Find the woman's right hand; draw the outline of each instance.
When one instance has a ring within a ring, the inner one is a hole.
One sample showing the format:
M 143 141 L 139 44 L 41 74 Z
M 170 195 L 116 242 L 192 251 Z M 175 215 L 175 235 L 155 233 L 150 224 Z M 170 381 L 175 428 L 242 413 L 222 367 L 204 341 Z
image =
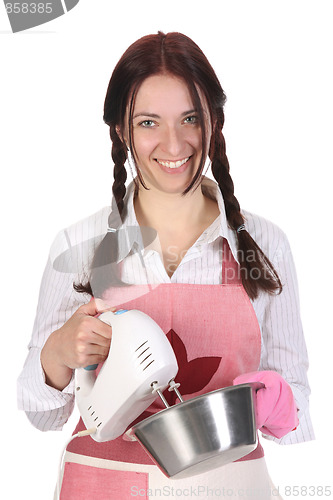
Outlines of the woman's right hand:
M 103 362 L 108 356 L 111 341 L 112 331 L 112 327 L 95 317 L 98 314 L 107 310 L 117 310 L 113 308 L 101 309 L 93 298 L 89 303 L 82 305 L 62 327 L 52 333 L 47 340 L 41 352 L 41 361 L 47 384 L 59 390 L 63 390 L 67 386 L 71 379 L 73 369 Z

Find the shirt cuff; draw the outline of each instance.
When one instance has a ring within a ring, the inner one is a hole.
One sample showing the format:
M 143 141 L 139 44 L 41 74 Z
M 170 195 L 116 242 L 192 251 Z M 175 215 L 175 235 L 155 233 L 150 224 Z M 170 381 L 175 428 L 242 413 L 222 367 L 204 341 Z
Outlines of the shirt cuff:
M 41 364 L 40 358 L 41 348 L 31 348 L 28 355 L 23 371 L 18 379 L 18 409 L 31 412 L 48 411 L 63 407 L 74 400 L 74 371 L 68 385 L 61 391 L 47 385 L 45 381 L 45 374 Z

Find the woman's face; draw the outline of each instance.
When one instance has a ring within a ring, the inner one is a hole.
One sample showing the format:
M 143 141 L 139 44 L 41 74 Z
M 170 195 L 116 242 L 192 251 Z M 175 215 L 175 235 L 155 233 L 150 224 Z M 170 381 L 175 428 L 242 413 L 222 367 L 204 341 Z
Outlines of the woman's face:
M 171 75 L 156 75 L 148 78 L 143 82 L 138 91 L 133 112 L 133 136 L 136 155 L 136 162 L 145 183 L 148 188 L 170 193 L 182 193 L 190 183 L 198 168 L 202 154 L 202 133 L 197 112 L 194 106 L 186 84 L 180 79 Z M 206 132 L 208 145 L 210 140 L 211 130 L 208 108 L 200 92 L 206 123 Z M 125 138 L 129 144 L 128 130 L 125 130 Z

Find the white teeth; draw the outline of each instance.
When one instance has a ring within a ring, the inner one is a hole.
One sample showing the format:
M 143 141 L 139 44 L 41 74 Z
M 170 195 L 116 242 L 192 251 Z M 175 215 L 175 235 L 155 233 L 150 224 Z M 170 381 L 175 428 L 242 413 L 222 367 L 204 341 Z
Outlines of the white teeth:
M 188 161 L 190 157 L 185 158 L 176 162 L 166 161 L 156 160 L 158 163 L 165 167 L 173 169 L 181 167 L 182 165 Z

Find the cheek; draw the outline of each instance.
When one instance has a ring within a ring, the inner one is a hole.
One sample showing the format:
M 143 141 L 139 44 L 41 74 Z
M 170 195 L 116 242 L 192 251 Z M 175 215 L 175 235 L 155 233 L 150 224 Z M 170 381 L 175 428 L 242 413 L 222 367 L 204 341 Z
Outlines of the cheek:
M 155 137 L 151 134 L 150 133 L 148 138 L 148 134 L 144 134 L 136 133 L 138 134 L 134 134 L 134 140 L 135 148 L 137 155 L 141 160 L 145 160 L 150 157 L 157 146 L 158 142 Z
M 187 142 L 192 145 L 193 148 L 198 151 L 201 151 L 202 147 L 202 137 L 200 128 L 195 130 L 194 129 L 191 133 L 187 134 L 186 141 Z

